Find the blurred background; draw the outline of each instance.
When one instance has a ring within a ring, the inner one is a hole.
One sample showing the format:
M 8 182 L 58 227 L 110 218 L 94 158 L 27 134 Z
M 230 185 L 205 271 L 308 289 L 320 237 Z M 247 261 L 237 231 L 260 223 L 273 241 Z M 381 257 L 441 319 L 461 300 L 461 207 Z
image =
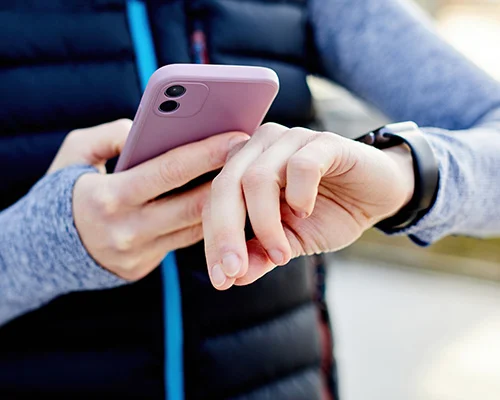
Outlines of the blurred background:
M 376 231 L 369 231 L 358 243 L 343 251 L 331 256 L 328 299 L 331 306 L 341 387 L 342 400 L 500 400 L 500 240 L 480 240 L 465 238 L 449 238 L 426 249 L 417 247 L 406 238 L 388 238 Z M 418 6 L 434 19 L 441 35 L 460 51 L 500 81 L 500 0 L 417 0 Z M 312 77 L 310 83 L 322 118 L 328 129 L 352 137 L 386 123 L 387 118 L 338 87 Z

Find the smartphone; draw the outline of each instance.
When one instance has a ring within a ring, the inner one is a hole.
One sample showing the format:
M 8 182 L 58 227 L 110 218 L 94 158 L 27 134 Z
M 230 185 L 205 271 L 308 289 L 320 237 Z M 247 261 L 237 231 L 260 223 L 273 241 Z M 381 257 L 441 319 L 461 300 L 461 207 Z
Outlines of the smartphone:
M 151 77 L 142 98 L 129 135 L 114 172 L 123 171 L 177 147 L 221 133 L 232 131 L 240 131 L 251 134 L 260 126 L 279 90 L 279 81 L 275 71 L 261 67 L 194 64 L 172 64 L 158 69 Z

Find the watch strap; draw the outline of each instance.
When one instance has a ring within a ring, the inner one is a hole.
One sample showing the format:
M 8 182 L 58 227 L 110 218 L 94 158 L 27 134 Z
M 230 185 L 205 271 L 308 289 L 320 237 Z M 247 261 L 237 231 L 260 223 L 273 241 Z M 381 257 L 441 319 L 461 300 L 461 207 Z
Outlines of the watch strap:
M 375 226 L 387 233 L 395 232 L 406 228 L 416 223 L 434 204 L 439 183 L 439 173 L 437 160 L 429 143 L 415 122 L 401 122 L 387 125 L 360 137 L 355 140 L 377 148 L 382 150 L 405 143 L 410 149 L 412 157 L 415 176 L 415 186 L 414 193 L 409 203 L 405 206 L 395 215 L 382 221 Z

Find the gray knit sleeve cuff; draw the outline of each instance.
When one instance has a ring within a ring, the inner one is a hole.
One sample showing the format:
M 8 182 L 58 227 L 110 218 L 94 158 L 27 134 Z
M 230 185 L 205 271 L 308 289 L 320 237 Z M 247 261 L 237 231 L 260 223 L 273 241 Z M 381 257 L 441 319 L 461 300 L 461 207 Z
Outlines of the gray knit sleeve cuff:
M 97 264 L 87 252 L 80 238 L 73 219 L 72 202 L 73 189 L 76 181 L 83 174 L 97 172 L 94 168 L 87 166 L 74 166 L 56 172 L 41 179 L 28 194 L 12 206 L 0 213 L 0 325 L 20 315 L 42 306 L 60 295 L 76 291 L 110 288 L 126 284 L 126 281 L 114 275 Z
M 96 263 L 84 247 L 74 222 L 72 200 L 73 189 L 78 178 L 85 173 L 93 173 L 97 172 L 95 168 L 87 166 L 73 166 L 43 178 L 47 181 L 39 183 L 44 186 L 52 186 L 57 189 L 50 196 L 51 204 L 47 204 L 53 213 L 51 218 L 52 224 L 51 231 L 55 234 L 48 245 L 53 249 L 52 261 L 48 263 L 59 267 L 60 271 L 64 271 L 68 283 L 72 290 L 82 290 L 112 288 L 126 283 L 126 281 L 113 274 Z M 36 186 L 33 190 L 40 190 Z
M 46 176 L 39 181 L 25 197 L 0 214 L 2 229 L 0 233 L 1 259 L 4 272 L 2 279 L 5 289 L 15 298 L 18 294 L 25 302 L 31 299 L 33 303 L 48 301 L 58 295 L 74 291 L 110 288 L 121 285 L 127 282 L 98 265 L 87 252 L 80 238 L 74 222 L 72 203 L 73 188 L 78 178 L 85 173 L 96 173 L 95 168 L 88 166 L 72 166 Z
M 394 235 L 408 235 L 417 245 L 427 246 L 447 236 L 455 233 L 467 208 L 468 203 L 462 200 L 474 198 L 475 185 L 469 183 L 469 179 L 463 176 L 463 170 L 456 164 L 452 150 L 457 147 L 452 136 L 445 130 L 430 128 L 423 128 L 425 133 L 438 161 L 440 178 L 436 200 L 431 208 L 416 224 L 394 233 Z M 468 154 L 464 151 L 464 156 Z

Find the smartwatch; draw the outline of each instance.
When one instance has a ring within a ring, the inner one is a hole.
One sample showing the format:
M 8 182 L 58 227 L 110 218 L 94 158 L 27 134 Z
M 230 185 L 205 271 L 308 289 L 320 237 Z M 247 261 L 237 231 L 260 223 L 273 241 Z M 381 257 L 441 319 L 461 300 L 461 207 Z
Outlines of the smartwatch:
M 412 122 L 401 122 L 387 125 L 366 134 L 356 139 L 355 140 L 382 150 L 403 144 L 406 144 L 410 149 L 413 161 L 413 166 L 415 177 L 415 186 L 414 193 L 409 203 L 405 206 L 395 215 L 378 223 L 376 227 L 387 233 L 393 233 L 402 230 L 411 226 L 418 222 L 428 211 L 434 204 L 437 194 L 439 182 L 439 174 L 438 163 L 430 145 L 416 123 Z

